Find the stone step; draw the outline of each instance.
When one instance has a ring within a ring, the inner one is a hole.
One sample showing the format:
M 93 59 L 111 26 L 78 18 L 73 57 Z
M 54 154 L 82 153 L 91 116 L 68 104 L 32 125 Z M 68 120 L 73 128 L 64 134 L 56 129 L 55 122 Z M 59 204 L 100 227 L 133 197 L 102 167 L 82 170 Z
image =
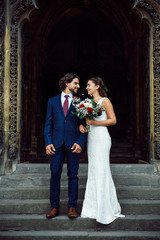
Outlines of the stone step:
M 46 219 L 45 214 L 50 210 L 49 195 L 49 191 L 50 173 L 49 164 L 18 164 L 17 170 L 13 174 L 0 177 L 0 240 L 10 239 L 15 240 L 53 239 L 62 240 L 67 239 L 80 240 L 87 239 L 96 240 L 100 239 L 125 240 L 132 239 L 136 240 L 141 239 L 155 240 L 160 238 L 160 176 L 154 175 L 153 166 L 148 164 L 111 164 L 112 173 L 123 214 L 126 214 L 126 217 L 117 219 L 112 223 L 108 225 L 103 225 L 98 223 L 93 219 L 86 219 L 78 217 L 75 221 L 68 219 L 67 214 L 68 189 L 67 168 L 66 164 L 64 164 L 61 183 L 60 215 L 53 219 Z M 81 212 L 87 176 L 87 164 L 80 164 L 79 175 L 79 199 L 77 209 L 79 213 Z
M 99 232 L 91 231 L 93 232 L 83 231 L 54 231 L 50 231 L 46 230 L 48 231 L 14 231 L 0 232 L 0 239 L 3 240 L 54 240 L 72 240 L 70 239 L 77 240 L 83 240 L 87 239 L 92 240 L 100 240 L 98 239 L 107 240 L 158 240 L 160 239 L 160 232 L 150 231 L 113 231 Z
M 46 230 L 63 231 L 78 231 L 85 231 L 90 232 L 95 231 L 99 231 L 103 232 L 108 231 L 120 231 L 124 230 L 131 231 L 160 231 L 160 215 L 139 215 L 135 216 L 133 215 L 126 215 L 125 218 L 119 218 L 110 224 L 107 225 L 98 223 L 95 219 L 83 218 L 79 217 L 76 219 L 68 219 L 67 215 L 58 216 L 53 219 L 46 219 L 45 215 L 0 215 L 0 230 L 3 231 L 11 230 L 18 231 L 33 231 L 31 230 L 37 231 Z
M 40 173 L 42 174 L 35 173 L 37 174 L 34 173 L 30 174 L 21 174 L 13 175 L 15 174 L 0 177 L 0 186 L 8 186 L 12 187 L 19 186 L 27 187 L 36 186 L 49 186 L 50 182 L 50 173 Z M 140 173 L 138 174 L 121 174 L 113 175 L 113 179 L 116 186 L 120 185 L 129 186 L 160 186 L 160 175 L 148 174 L 144 174 Z M 79 185 L 81 185 L 85 186 L 87 177 L 87 174 L 83 175 L 79 175 Z M 67 177 L 68 176 L 63 174 L 62 176 L 61 183 L 62 186 L 68 186 Z
M 111 164 L 111 170 L 113 175 L 116 174 L 140 174 L 138 173 L 153 174 L 154 172 L 154 166 L 151 164 Z M 50 173 L 50 165 L 48 164 L 17 164 L 17 168 L 14 174 L 35 173 Z M 85 174 L 86 176 L 87 172 L 88 164 L 85 164 L 81 163 L 79 167 L 79 174 L 80 176 Z M 65 174 L 67 167 L 67 166 L 65 163 L 63 167 L 63 171 Z
M 37 186 L 39 187 L 6 187 L 0 188 L 0 199 L 49 199 L 50 192 L 49 187 L 44 187 Z M 159 187 L 149 186 L 117 186 L 116 190 L 117 192 L 118 199 L 139 199 L 151 200 L 151 199 L 155 200 L 159 200 L 160 198 L 160 189 Z M 65 187 L 61 187 L 61 198 L 67 198 L 68 196 L 68 188 L 67 186 Z M 85 186 L 80 186 L 79 189 L 79 199 L 83 199 L 84 198 Z
M 49 211 L 50 207 L 49 198 L 48 200 L 44 199 L 38 199 L 32 200 L 34 199 L 28 200 L 22 200 L 14 199 L 16 200 L 10 199 L 12 200 L 1 200 L 0 203 L 0 214 L 44 214 Z M 122 213 L 125 214 L 160 214 L 160 200 L 132 200 L 124 199 L 119 201 L 122 209 Z M 60 214 L 62 214 L 66 213 L 67 209 L 67 199 L 61 199 L 60 204 Z M 77 209 L 80 214 L 81 211 L 83 200 L 79 200 L 77 205 Z
M 133 164 L 137 163 L 137 161 L 134 156 L 134 153 L 127 153 L 127 154 L 124 152 L 118 152 L 112 153 L 111 151 L 110 163 L 113 164 L 120 164 L 118 163 L 125 164 Z M 50 163 L 50 159 L 45 157 L 39 156 L 38 157 L 36 156 L 37 157 L 33 158 L 26 162 L 23 163 L 25 163 L 36 164 L 34 163 L 40 164 L 44 164 L 48 163 L 48 164 Z M 83 163 L 81 164 L 86 164 L 87 162 L 87 157 L 85 156 L 81 156 L 79 160 L 80 164 Z M 65 160 L 65 164 L 67 161 L 68 160 Z M 146 163 L 148 164 L 147 161 Z

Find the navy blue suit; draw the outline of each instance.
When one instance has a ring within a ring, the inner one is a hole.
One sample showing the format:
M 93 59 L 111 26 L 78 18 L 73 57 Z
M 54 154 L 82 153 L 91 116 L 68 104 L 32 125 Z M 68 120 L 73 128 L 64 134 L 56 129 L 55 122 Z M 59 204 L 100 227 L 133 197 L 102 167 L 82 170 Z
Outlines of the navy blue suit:
M 75 143 L 79 144 L 83 149 L 85 142 L 86 134 L 79 133 L 79 126 L 81 123 L 77 116 L 72 114 L 72 111 L 75 111 L 73 106 L 71 103 L 66 116 L 64 116 L 61 100 L 61 94 L 48 100 L 48 104 L 46 118 L 44 134 L 45 134 L 45 145 L 53 144 L 56 150 L 55 154 L 51 156 L 50 168 L 51 170 L 50 193 L 51 208 L 59 208 L 60 183 L 61 174 L 64 160 L 66 153 L 67 155 L 67 163 L 68 185 L 69 200 L 68 205 L 70 207 L 76 207 L 78 195 L 78 178 L 79 158 L 80 154 L 72 153 L 71 147 Z

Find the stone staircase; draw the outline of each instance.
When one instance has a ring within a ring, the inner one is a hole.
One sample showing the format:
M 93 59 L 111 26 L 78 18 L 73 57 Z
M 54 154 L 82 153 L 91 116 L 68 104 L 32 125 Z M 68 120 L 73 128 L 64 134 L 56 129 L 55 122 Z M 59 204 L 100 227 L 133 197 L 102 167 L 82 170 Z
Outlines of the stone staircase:
M 92 219 L 84 219 L 79 217 L 73 220 L 67 218 L 67 188 L 66 163 L 64 166 L 61 184 L 61 196 L 60 215 L 53 219 L 46 219 L 45 216 L 50 207 L 49 200 L 49 185 L 50 175 L 49 164 L 19 164 L 16 171 L 13 174 L 0 177 L 0 240 L 35 240 L 39 239 L 48 240 L 52 239 L 59 240 L 67 240 L 72 238 L 72 240 L 82 240 L 86 239 L 95 240 L 107 239 L 112 240 L 137 240 L 141 239 L 154 240 L 160 239 L 160 176 L 154 174 L 152 165 L 146 164 L 112 164 L 111 168 L 119 199 L 122 209 L 122 213 L 127 216 L 124 218 L 117 219 L 112 223 L 108 225 L 103 225 L 98 223 Z M 79 193 L 78 210 L 80 214 L 84 194 L 87 172 L 87 165 L 81 163 L 79 171 Z

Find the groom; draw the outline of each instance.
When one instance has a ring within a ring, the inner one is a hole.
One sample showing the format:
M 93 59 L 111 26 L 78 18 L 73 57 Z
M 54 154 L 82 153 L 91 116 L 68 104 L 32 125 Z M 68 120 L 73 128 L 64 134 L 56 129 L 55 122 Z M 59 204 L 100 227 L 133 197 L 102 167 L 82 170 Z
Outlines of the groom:
M 79 126 L 81 123 L 77 116 L 73 115 L 74 108 L 71 102 L 74 94 L 77 94 L 79 88 L 80 88 L 79 82 L 79 78 L 76 74 L 68 73 L 59 80 L 59 84 L 61 92 L 61 94 L 57 96 L 53 97 L 48 100 L 48 104 L 46 117 L 45 128 L 44 132 L 45 136 L 46 154 L 51 156 L 50 165 L 51 172 L 50 189 L 50 197 L 51 209 L 46 215 L 47 218 L 52 218 L 56 217 L 59 213 L 60 181 L 64 159 L 67 154 L 67 164 L 68 186 L 68 193 L 69 197 L 68 206 L 68 218 L 76 218 L 78 215 L 76 209 L 77 200 L 78 196 L 78 177 L 79 159 L 80 153 L 85 142 L 86 134 L 79 132 Z

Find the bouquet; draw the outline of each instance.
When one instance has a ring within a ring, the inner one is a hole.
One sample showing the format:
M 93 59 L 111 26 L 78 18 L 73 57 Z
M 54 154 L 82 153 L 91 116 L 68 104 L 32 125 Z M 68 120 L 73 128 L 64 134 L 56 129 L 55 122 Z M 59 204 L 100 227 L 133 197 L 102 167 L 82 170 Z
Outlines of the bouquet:
M 93 119 L 93 118 L 101 115 L 104 108 L 99 104 L 95 103 L 93 99 L 91 99 L 87 98 L 82 101 L 76 96 L 75 95 L 72 101 L 72 105 L 75 107 L 75 111 L 73 112 L 71 112 L 79 117 L 79 119 L 86 118 Z M 86 127 L 87 133 L 89 130 L 89 125 L 87 125 Z

